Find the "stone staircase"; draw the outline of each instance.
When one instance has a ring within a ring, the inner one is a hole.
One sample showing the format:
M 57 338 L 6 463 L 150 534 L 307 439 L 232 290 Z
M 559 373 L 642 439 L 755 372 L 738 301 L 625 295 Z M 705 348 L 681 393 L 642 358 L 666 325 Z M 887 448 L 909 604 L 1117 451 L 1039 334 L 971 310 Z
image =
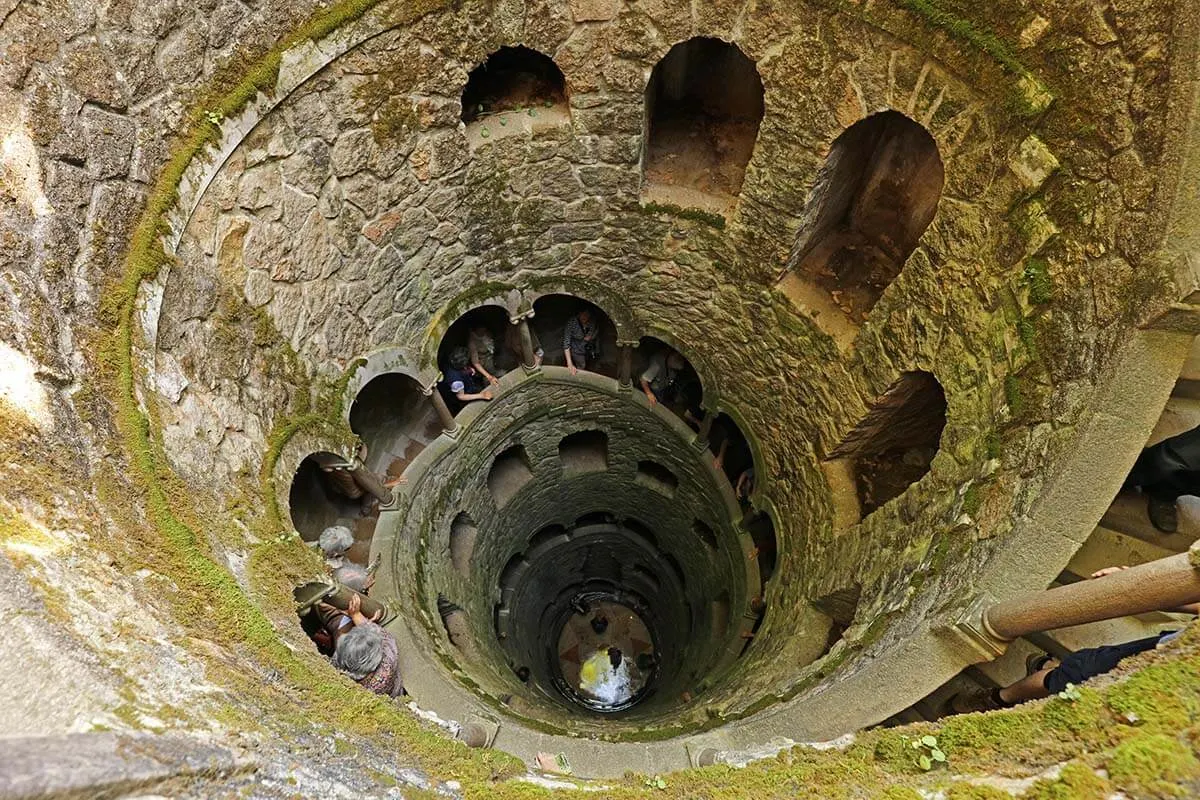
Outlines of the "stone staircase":
M 1186 624 L 1191 616 L 1156 612 L 1032 634 L 1014 641 L 1003 656 L 993 661 L 969 666 L 941 687 L 881 724 L 885 726 L 935 720 L 947 714 L 949 699 L 962 690 L 1008 685 L 1024 676 L 1026 656 L 1038 651 L 1059 657 L 1079 649 L 1132 640 Z M 1178 532 L 1169 535 L 1154 529 L 1147 516 L 1145 496 L 1135 491 L 1122 491 L 1117 495 L 1086 542 L 1050 586 L 1058 586 L 1085 580 L 1094 572 L 1108 566 L 1135 565 L 1184 552 L 1200 537 L 1200 497 L 1180 497 Z M 1170 397 L 1146 444 L 1147 447 L 1200 425 L 1200 341 L 1198 337 Z

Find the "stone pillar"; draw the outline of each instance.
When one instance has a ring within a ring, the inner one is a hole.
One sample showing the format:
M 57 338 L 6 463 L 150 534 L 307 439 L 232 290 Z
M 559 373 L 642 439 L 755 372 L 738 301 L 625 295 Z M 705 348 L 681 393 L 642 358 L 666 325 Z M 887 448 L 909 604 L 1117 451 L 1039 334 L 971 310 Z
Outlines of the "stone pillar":
M 520 341 L 522 354 L 522 365 L 526 373 L 530 373 L 536 371 L 538 367 L 536 356 L 533 345 L 532 336 L 529 326 L 527 317 L 522 317 L 514 322 L 519 326 Z
M 1177 607 L 1200 601 L 1200 573 L 1184 553 L 1150 562 L 1100 578 L 1087 580 L 1002 602 L 985 608 L 982 615 L 982 626 L 987 633 L 1002 641 L 1009 641 L 1026 634 Z
M 423 390 L 426 395 L 430 397 L 433 405 L 443 426 L 443 432 L 447 435 L 453 437 L 458 433 L 458 425 L 453 415 L 450 411 L 444 399 L 438 390 L 436 384 Z
M 710 436 L 713 423 L 717 415 L 713 412 L 705 409 L 705 413 L 700 425 L 699 430 L 693 442 L 696 449 L 703 451 L 708 449 Z
M 623 390 L 632 390 L 632 356 L 633 346 L 625 342 L 618 342 L 618 380 L 619 388 Z
M 383 485 L 382 481 L 373 473 L 368 470 L 360 464 L 350 471 L 350 475 L 354 481 L 361 489 L 370 494 L 378 500 L 382 506 L 390 506 L 394 500 L 392 491 Z

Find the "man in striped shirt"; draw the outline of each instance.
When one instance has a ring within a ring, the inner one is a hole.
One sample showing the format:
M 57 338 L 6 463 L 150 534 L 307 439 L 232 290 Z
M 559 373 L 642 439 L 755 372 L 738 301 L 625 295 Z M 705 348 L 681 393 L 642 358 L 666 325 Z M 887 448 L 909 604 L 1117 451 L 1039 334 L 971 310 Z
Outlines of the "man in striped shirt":
M 563 347 L 567 367 L 572 375 L 578 374 L 578 369 L 587 369 L 589 357 L 594 357 L 599 331 L 598 323 L 593 318 L 589 309 L 584 308 L 569 320 L 564 330 Z

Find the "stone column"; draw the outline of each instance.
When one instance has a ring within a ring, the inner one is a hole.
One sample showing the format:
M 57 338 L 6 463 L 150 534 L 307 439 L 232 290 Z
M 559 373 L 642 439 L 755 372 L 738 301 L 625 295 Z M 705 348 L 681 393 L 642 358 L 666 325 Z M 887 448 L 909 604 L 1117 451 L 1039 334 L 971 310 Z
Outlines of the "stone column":
M 1200 602 L 1200 573 L 1185 553 L 1150 562 L 1097 579 L 1091 579 L 998 603 L 983 610 L 982 625 L 987 634 L 1008 642 L 1026 634 L 1160 610 L 1167 610 L 1191 603 Z
M 528 318 L 523 316 L 514 322 L 519 326 L 520 341 L 522 354 L 522 365 L 526 373 L 530 373 L 536 371 L 538 367 L 532 339 L 532 334 L 529 327 Z
M 713 412 L 705 409 L 698 433 L 693 441 L 694 446 L 699 450 L 703 451 L 708 449 L 710 436 L 713 423 L 717 415 Z
M 373 473 L 360 464 L 351 470 L 350 474 L 355 483 L 363 490 L 376 498 L 382 506 L 389 506 L 395 501 L 392 491 L 384 485 L 382 481 Z
M 633 346 L 625 342 L 618 342 L 618 380 L 619 388 L 623 390 L 632 390 L 632 385 L 631 375 L 632 369 L 632 356 Z
M 443 432 L 447 435 L 453 437 L 458 433 L 458 425 L 454 417 L 451 413 L 435 383 L 433 386 L 423 389 L 423 392 L 430 397 L 433 405 L 443 426 Z

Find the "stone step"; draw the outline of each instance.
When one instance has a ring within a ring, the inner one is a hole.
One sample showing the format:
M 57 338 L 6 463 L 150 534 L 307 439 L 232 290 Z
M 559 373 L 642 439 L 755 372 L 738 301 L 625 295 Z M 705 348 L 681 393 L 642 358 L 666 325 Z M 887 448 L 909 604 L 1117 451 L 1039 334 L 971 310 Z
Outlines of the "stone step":
M 1173 555 L 1179 551 L 1101 526 L 1098 526 L 1068 564 L 1066 571 L 1080 578 L 1087 578 L 1097 571 L 1112 566 L 1133 566 Z
M 1147 447 L 1166 439 L 1200 426 L 1200 400 L 1183 394 L 1173 394 L 1168 400 L 1165 407 L 1148 440 Z M 1177 392 L 1180 387 L 1177 382 Z
M 1179 499 L 1179 530 L 1173 534 L 1166 534 L 1158 531 L 1150 524 L 1146 509 L 1146 496 L 1136 492 L 1126 491 L 1119 494 L 1102 518 L 1100 525 L 1109 530 L 1121 533 L 1162 549 L 1175 553 L 1186 551 L 1190 545 L 1200 537 L 1200 497 L 1184 497 Z

